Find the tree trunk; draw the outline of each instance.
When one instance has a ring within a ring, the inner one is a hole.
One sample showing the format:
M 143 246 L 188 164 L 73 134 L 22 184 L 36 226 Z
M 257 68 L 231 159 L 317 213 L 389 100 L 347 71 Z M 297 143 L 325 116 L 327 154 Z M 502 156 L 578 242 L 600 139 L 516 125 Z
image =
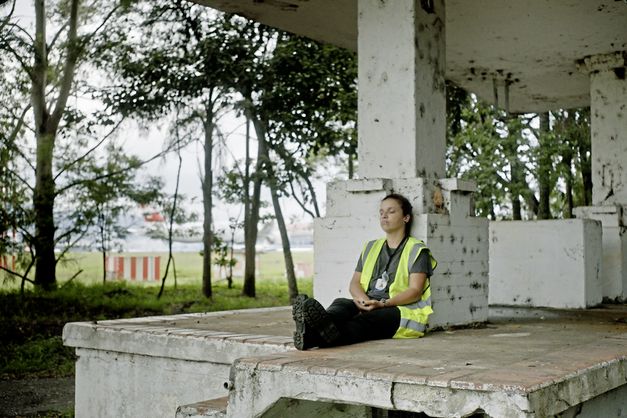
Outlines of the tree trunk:
M 348 156 L 348 177 L 349 179 L 353 179 L 354 175 L 354 155 L 349 153 Z
M 512 220 L 522 220 L 521 200 L 520 199 L 523 183 L 524 179 L 521 179 L 522 172 L 522 168 L 517 156 L 512 156 L 512 160 L 510 163 L 511 170 L 511 174 L 510 195 L 512 203 Z
M 294 266 L 289 239 L 284 219 L 281 208 L 277 189 L 272 170 L 269 170 L 269 184 L 276 218 L 281 238 L 284 257 L 290 302 L 292 303 L 298 294 L 297 284 L 294 270 Z
M 165 271 L 161 280 L 161 285 L 156 299 L 160 299 L 164 291 L 165 283 L 168 276 L 170 264 L 172 263 L 174 271 L 175 283 L 176 281 L 176 273 L 173 252 L 172 248 L 173 244 L 173 225 L 176 214 L 177 203 L 179 194 L 180 177 L 182 165 L 181 145 L 179 136 L 178 135 L 178 128 L 176 129 L 177 137 L 177 150 L 178 164 L 173 201 L 169 216 L 168 229 L 168 260 L 166 264 Z
M 549 134 L 550 131 L 549 112 L 543 112 L 539 114 L 540 123 L 539 126 L 539 149 L 538 170 L 539 198 L 539 203 L 537 217 L 539 219 L 551 219 L 550 202 L 551 182 L 550 178 L 552 169 L 551 148 Z
M 98 216 L 98 221 L 100 232 L 101 250 L 103 271 L 102 280 L 103 286 L 106 282 L 106 258 L 107 254 L 106 237 L 106 233 L 104 224 L 104 220 L 102 215 L 104 208 L 100 208 Z
M 251 121 L 248 112 L 245 112 L 246 122 L 245 153 L 245 167 L 243 183 L 244 183 L 244 231 L 245 253 L 245 270 L 247 267 L 249 258 L 248 257 L 251 243 L 250 238 L 251 225 L 250 220 L 251 215 L 250 188 L 250 166 L 251 162 L 250 157 L 250 123 Z M 252 274 L 254 278 L 254 268 Z M 246 284 L 246 279 L 244 282 L 244 287 Z M 254 264 L 254 256 L 252 261 Z M 247 277 L 246 272 L 244 277 Z
M 52 171 L 55 140 L 59 124 L 62 118 L 72 86 L 79 53 L 77 41 L 78 9 L 79 0 L 72 0 L 69 7 L 67 50 L 62 72 L 58 75 L 59 87 L 55 106 L 47 106 L 46 99 L 48 83 L 47 75 L 49 71 L 46 38 L 46 8 L 44 0 L 35 0 L 35 37 L 33 45 L 33 60 L 31 98 L 35 123 L 36 149 L 36 168 L 35 187 L 33 193 L 33 205 L 35 216 L 35 234 L 34 243 L 36 260 L 35 285 L 47 291 L 56 287 L 56 262 L 54 250 L 55 242 L 54 206 L 55 194 L 55 184 Z
M 520 199 L 518 195 L 512 195 L 512 219 L 515 220 L 522 220 L 521 212 L 521 204 Z
M 489 206 L 490 220 L 494 221 L 496 220 L 496 216 L 495 212 L 494 203 L 493 199 L 490 199 L 489 204 Z
M 310 179 L 309 170 L 308 171 L 304 177 L 304 179 L 306 183 L 311 197 L 315 215 L 319 218 L 321 216 L 317 199 L 317 195 L 316 194 L 315 189 Z
M 591 158 L 587 157 L 590 150 L 586 145 L 580 143 L 579 150 L 580 170 L 581 172 L 583 188 L 583 200 L 584 198 L 583 206 L 588 206 L 592 205 L 592 177 Z
M 564 155 L 563 162 L 564 167 L 566 168 L 565 175 L 566 197 L 565 195 L 566 203 L 566 209 L 564 213 L 564 218 L 568 219 L 573 218 L 573 207 L 574 209 L 573 201 L 573 178 L 571 166 L 572 164 L 572 154 Z
M 37 137 L 36 179 L 33 197 L 35 218 L 35 237 L 34 242 L 36 258 L 35 285 L 45 290 L 50 290 L 56 287 L 54 240 L 55 232 L 54 213 L 55 186 L 52 169 L 54 142 L 54 135 L 43 133 Z
M 510 197 L 512 204 L 512 220 L 522 220 L 521 202 L 520 198 L 527 185 L 524 179 L 524 171 L 518 153 L 519 137 L 521 133 L 520 123 L 519 119 L 515 116 L 508 114 L 507 118 L 508 134 L 507 138 L 505 138 L 504 151 L 510 167 L 510 174 L 511 180 L 509 186 Z
M 212 152 L 214 123 L 213 104 L 210 99 L 206 104 L 204 126 L 204 179 L 202 183 L 204 219 L 203 220 L 203 258 L 202 287 L 203 295 L 208 298 L 212 296 L 211 259 L 211 254 L 213 237 L 212 226 L 212 188 L 213 184 L 212 163 Z
M 242 294 L 249 297 L 256 297 L 255 280 L 255 272 L 256 246 L 260 206 L 260 197 L 263 167 L 265 163 L 266 148 L 265 139 L 265 130 L 259 121 L 255 118 L 251 118 L 254 126 L 258 141 L 258 148 L 255 175 L 253 183 L 253 195 L 252 197 L 247 239 L 245 243 L 245 264 L 244 281 Z

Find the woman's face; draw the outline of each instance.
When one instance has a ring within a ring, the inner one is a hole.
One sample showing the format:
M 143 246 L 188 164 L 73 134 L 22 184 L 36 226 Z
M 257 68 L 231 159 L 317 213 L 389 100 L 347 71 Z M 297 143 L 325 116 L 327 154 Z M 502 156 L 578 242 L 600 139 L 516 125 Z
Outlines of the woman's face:
M 409 221 L 411 215 L 403 215 L 401 204 L 396 200 L 391 198 L 382 201 L 380 207 L 380 224 L 383 230 L 387 233 L 393 233 L 405 229 L 405 223 Z

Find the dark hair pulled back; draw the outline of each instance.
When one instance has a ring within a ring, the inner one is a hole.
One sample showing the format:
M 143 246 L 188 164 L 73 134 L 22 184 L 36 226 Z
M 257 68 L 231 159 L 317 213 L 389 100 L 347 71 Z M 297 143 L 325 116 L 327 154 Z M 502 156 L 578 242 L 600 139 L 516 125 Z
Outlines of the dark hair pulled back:
M 400 194 L 396 193 L 390 193 L 381 200 L 384 201 L 390 199 L 396 200 L 400 205 L 402 210 L 403 216 L 410 215 L 409 221 L 405 225 L 405 236 L 410 236 L 411 229 L 413 222 L 413 208 L 410 202 L 407 198 Z

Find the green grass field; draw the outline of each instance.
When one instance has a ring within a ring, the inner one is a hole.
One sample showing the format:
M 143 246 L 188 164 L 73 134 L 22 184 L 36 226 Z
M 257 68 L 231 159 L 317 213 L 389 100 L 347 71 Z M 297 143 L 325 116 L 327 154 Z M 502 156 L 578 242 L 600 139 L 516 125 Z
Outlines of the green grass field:
M 93 252 L 70 253 L 57 265 L 57 282 L 62 285 L 79 271 L 84 270 L 72 281 L 86 285 L 102 283 L 103 267 L 102 254 Z M 177 285 L 200 285 L 202 276 L 202 256 L 196 252 L 182 252 L 174 254 L 177 276 Z M 280 280 L 285 278 L 285 267 L 283 253 L 279 251 L 258 254 L 257 280 Z M 292 253 L 295 264 L 313 265 L 313 250 L 308 251 L 296 251 Z M 161 276 L 165 270 L 168 253 L 117 253 L 114 255 L 122 255 L 143 256 L 148 255 L 160 257 Z M 19 281 L 5 274 L 0 288 L 10 289 L 19 286 Z M 239 262 L 234 269 L 234 283 L 242 283 L 242 276 L 237 272 L 243 270 L 243 262 Z M 220 283 L 220 278 L 218 268 L 214 266 L 213 283 Z M 174 277 L 171 269 L 166 283 L 169 287 L 174 284 Z M 161 283 L 152 282 L 138 282 L 138 285 L 147 286 L 155 286 Z M 302 278 L 311 278 L 311 275 L 307 275 Z M 30 277 L 34 276 L 32 271 Z

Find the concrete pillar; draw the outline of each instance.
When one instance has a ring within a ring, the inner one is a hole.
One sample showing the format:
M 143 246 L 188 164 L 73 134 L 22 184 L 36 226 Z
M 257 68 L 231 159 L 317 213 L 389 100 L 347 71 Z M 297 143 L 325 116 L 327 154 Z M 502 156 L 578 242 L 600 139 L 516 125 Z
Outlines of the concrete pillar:
M 593 194 L 593 205 L 622 204 L 627 204 L 627 79 L 626 75 L 627 61 L 627 52 L 617 52 L 612 54 L 599 55 L 585 58 L 583 68 L 589 72 L 590 76 L 592 156 Z
M 360 0 L 358 4 L 359 106 L 359 179 L 332 183 L 327 187 L 327 212 L 325 218 L 315 221 L 314 296 L 327 306 L 337 297 L 349 297 L 348 285 L 363 245 L 368 241 L 385 235 L 379 227 L 378 210 L 381 199 L 392 191 L 406 195 L 414 207 L 414 221 L 412 235 L 425 241 L 440 264 L 432 280 L 432 301 L 435 312 L 431 319 L 431 326 L 457 325 L 487 320 L 488 286 L 488 236 L 487 219 L 475 218 L 472 199 L 474 183 L 444 178 L 445 170 L 446 121 L 444 72 L 445 48 L 443 0 L 428 1 L 406 0 Z
M 575 213 L 577 217 L 601 220 L 603 228 L 603 262 L 602 293 L 605 298 L 613 300 L 627 300 L 627 79 L 626 75 L 627 65 L 627 50 L 613 53 L 587 57 L 581 62 L 580 69 L 590 75 L 592 163 L 593 189 L 593 206 L 576 208 Z
M 418 177 L 441 178 L 445 176 L 446 121 L 445 60 L 444 1 L 440 0 L 426 2 L 414 0 L 359 0 L 358 5 L 358 57 L 359 97 L 358 106 L 359 166 L 358 171 L 361 178 L 409 178 Z

